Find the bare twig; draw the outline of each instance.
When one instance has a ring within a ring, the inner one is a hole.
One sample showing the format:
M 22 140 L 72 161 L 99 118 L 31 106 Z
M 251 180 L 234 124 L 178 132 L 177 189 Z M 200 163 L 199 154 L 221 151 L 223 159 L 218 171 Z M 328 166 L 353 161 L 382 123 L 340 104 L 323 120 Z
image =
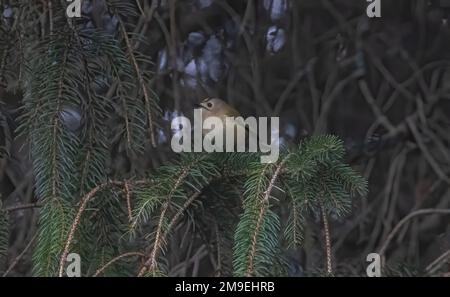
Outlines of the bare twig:
M 37 236 L 37 233 L 35 233 L 35 234 L 29 242 L 21 253 L 16 257 L 12 263 L 5 272 L 2 276 L 5 277 L 7 276 L 23 257 L 30 248 L 35 240 Z
M 438 269 L 448 261 L 450 257 L 450 249 L 449 249 L 441 255 L 426 267 L 426 269 L 427 273 L 431 275 L 431 274 L 435 273 Z
M 96 277 L 103 273 L 109 266 L 113 264 L 117 261 L 123 258 L 128 257 L 134 256 L 145 257 L 145 254 L 138 252 L 129 252 L 120 255 L 114 258 L 107 263 L 96 271 L 93 277 Z
M 409 220 L 415 217 L 420 215 L 435 214 L 450 215 L 450 209 L 423 209 L 421 210 L 415 211 L 411 213 L 402 219 L 393 229 L 387 237 L 383 244 L 380 248 L 378 254 L 382 255 L 383 256 L 388 246 L 392 240 L 393 238 L 404 224 Z
M 34 203 L 25 204 L 9 207 L 4 209 L 6 210 L 4 211 L 11 212 L 27 209 L 39 208 L 42 207 L 42 203 L 36 202 Z
M 131 193 L 129 187 L 129 182 L 127 181 L 124 182 L 124 187 L 126 200 L 128 213 L 130 223 L 133 219 L 132 215 L 131 200 Z
M 192 202 L 200 196 L 201 192 L 196 192 L 186 201 L 182 207 L 175 215 L 170 222 L 165 233 L 168 234 L 172 229 L 179 219 L 187 209 L 192 203 Z
M 374 114 L 377 118 L 377 121 L 383 125 L 384 127 L 390 131 L 394 131 L 396 129 L 395 128 L 391 123 L 387 117 L 381 110 L 376 103 L 374 98 L 370 91 L 366 81 L 364 80 L 360 80 L 359 82 L 359 86 L 361 91 L 372 110 Z
M 417 144 L 421 150 L 429 164 L 439 178 L 440 178 L 448 184 L 450 184 L 450 179 L 447 175 L 441 168 L 432 155 L 423 141 L 418 131 L 416 126 L 413 121 L 409 118 L 406 119 L 407 124 L 415 139 Z
M 323 201 L 321 199 L 320 201 L 320 205 L 323 223 L 324 227 L 326 254 L 326 265 L 327 273 L 328 275 L 332 275 L 333 271 L 332 270 L 332 260 L 331 243 L 331 239 L 329 225 Z

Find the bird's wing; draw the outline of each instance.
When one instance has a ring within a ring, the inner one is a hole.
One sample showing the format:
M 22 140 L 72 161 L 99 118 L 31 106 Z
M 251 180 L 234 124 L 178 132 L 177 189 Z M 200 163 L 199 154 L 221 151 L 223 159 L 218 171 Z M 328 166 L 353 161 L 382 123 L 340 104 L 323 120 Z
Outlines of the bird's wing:
M 219 115 L 221 113 L 226 116 L 229 117 L 238 117 L 242 115 L 235 109 L 235 108 L 228 104 L 224 102 L 219 108 L 220 108 L 219 113 L 218 111 Z

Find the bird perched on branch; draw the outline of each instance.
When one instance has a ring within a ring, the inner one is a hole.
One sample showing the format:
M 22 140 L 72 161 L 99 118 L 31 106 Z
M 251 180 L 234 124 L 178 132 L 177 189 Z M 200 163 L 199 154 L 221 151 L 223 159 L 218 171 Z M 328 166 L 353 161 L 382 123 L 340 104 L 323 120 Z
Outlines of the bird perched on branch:
M 195 105 L 201 109 L 201 114 L 203 123 L 210 118 L 214 117 L 220 119 L 224 128 L 224 134 L 233 133 L 235 142 L 238 138 L 239 133 L 245 136 L 245 139 L 254 139 L 253 143 L 258 146 L 262 152 L 268 152 L 272 150 L 274 145 L 278 146 L 279 142 L 278 134 L 279 128 L 278 118 L 272 119 L 270 125 L 265 121 L 266 135 L 262 135 L 261 132 L 265 130 L 257 127 L 263 128 L 264 123 L 258 122 L 256 118 L 244 120 L 236 109 L 224 101 L 218 98 L 206 98 L 199 104 Z M 213 128 L 203 127 L 203 135 L 207 135 Z M 236 120 L 230 122 L 226 120 L 230 117 Z M 272 139 L 268 141 L 268 136 L 272 136 Z M 272 132 L 276 131 L 276 137 Z M 274 123 L 276 127 L 273 127 Z M 253 120 L 253 125 L 251 125 Z
M 202 119 L 204 120 L 210 117 L 217 117 L 221 118 L 225 120 L 226 117 L 237 117 L 241 116 L 239 112 L 234 108 L 224 101 L 218 98 L 205 98 L 200 104 L 196 104 L 195 106 L 201 108 L 202 112 Z
M 227 117 L 241 117 L 240 113 L 234 108 L 224 101 L 218 98 L 206 98 L 199 104 L 195 104 L 196 107 L 200 108 L 201 112 L 202 126 L 202 133 L 205 137 L 212 129 L 203 126 L 206 120 L 210 119 L 214 117 L 219 118 L 222 122 L 223 128 L 224 126 L 224 131 L 219 131 L 226 133 L 234 133 L 236 139 L 238 129 L 246 127 L 234 125 L 227 125 L 226 120 Z

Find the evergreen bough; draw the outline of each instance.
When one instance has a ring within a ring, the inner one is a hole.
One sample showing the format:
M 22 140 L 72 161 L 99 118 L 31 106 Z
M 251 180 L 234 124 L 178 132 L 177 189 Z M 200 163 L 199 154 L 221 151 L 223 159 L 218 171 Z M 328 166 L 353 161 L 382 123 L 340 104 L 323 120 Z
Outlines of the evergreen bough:
M 28 7 L 28 1 L 9 1 L 18 20 L 13 24 L 2 23 L 0 27 L 0 84 L 15 87 L 23 92 L 22 113 L 18 133 L 28 139 L 35 180 L 35 194 L 40 203 L 37 241 L 33 251 L 33 274 L 37 276 L 62 276 L 68 252 L 81 254 L 83 275 L 126 275 L 155 276 L 168 275 L 169 269 L 165 256 L 170 248 L 168 244 L 171 235 L 187 220 L 210 231 L 208 239 L 215 248 L 221 270 L 216 275 L 261 276 L 284 274 L 286 270 L 283 249 L 301 246 L 307 215 L 320 213 L 327 227 L 328 215 L 343 216 L 350 210 L 352 196 L 366 195 L 367 182 L 343 162 L 344 150 L 342 141 L 331 135 L 315 136 L 303 141 L 298 147 L 284 150 L 276 164 L 260 164 L 258 154 L 181 154 L 178 159 L 142 176 L 109 176 L 109 158 L 113 145 L 123 148 L 129 157 L 143 153 L 147 144 L 156 145 L 155 134 L 156 120 L 160 113 L 157 97 L 150 88 L 150 60 L 135 47 L 138 37 L 130 32 L 128 22 L 137 16 L 134 4 L 123 1 L 108 0 L 108 9 L 118 22 L 117 36 L 98 30 L 89 29 L 64 16 L 66 1 L 54 1 L 52 24 L 44 28 L 39 27 L 39 15 Z M 0 208 L 0 258 L 6 257 L 9 236 L 8 213 Z M 74 127 L 67 122 L 67 113 L 74 108 L 80 113 L 80 127 Z M 280 215 L 280 207 L 287 204 L 290 212 L 286 222 Z M 0 142 L 0 158 L 6 157 L 6 142 Z M 0 128 L 6 127 L 0 105 Z M 101 91 L 106 85 L 108 92 Z

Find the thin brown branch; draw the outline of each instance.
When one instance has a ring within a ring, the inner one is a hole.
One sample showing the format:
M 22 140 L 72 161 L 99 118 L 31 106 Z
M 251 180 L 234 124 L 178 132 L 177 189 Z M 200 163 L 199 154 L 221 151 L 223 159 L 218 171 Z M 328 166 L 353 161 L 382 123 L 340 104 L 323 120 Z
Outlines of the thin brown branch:
M 162 227 L 166 212 L 167 212 L 170 205 L 170 201 L 166 201 L 162 207 L 162 209 L 158 223 L 157 231 L 156 232 L 155 241 L 149 258 L 144 264 L 140 270 L 138 274 L 138 277 L 142 277 L 147 270 L 147 266 L 149 271 L 156 271 L 157 263 L 156 258 L 163 241 L 162 231 Z
M 324 230 L 325 238 L 326 258 L 326 268 L 328 276 L 333 274 L 332 267 L 332 261 L 331 242 L 330 229 L 325 208 L 322 200 L 320 200 L 320 205 Z
M 248 265 L 246 275 L 248 276 L 252 276 L 254 271 L 254 260 L 256 253 L 257 240 L 260 230 L 262 226 L 263 218 L 269 204 L 270 196 L 272 191 L 279 176 L 282 172 L 283 167 L 290 155 L 288 155 L 278 164 L 274 173 L 271 179 L 267 189 L 264 193 L 264 196 L 262 200 L 254 233 L 253 232 L 251 245 L 248 257 Z M 265 174 L 265 169 L 262 173 Z
M 153 123 L 153 119 L 151 107 L 151 101 L 150 97 L 144 78 L 142 74 L 136 58 L 133 51 L 133 47 L 129 38 L 124 24 L 120 17 L 117 14 L 117 19 L 118 19 L 121 31 L 127 47 L 131 63 L 135 70 L 138 80 L 140 86 L 142 90 L 145 102 L 145 107 L 149 128 L 150 140 L 153 147 L 157 147 L 156 143 Z
M 35 240 L 37 236 L 37 233 L 35 233 L 35 234 L 30 241 L 26 246 L 24 249 L 14 260 L 2 276 L 2 277 L 6 277 L 18 263 L 23 257 L 30 248 Z
M 129 182 L 125 180 L 124 185 L 125 196 L 126 200 L 128 213 L 129 220 L 131 223 L 133 219 L 132 215 L 131 200 L 131 193 L 129 187 Z
M 426 270 L 429 275 L 430 273 L 430 275 L 434 273 L 447 262 L 450 258 L 450 248 L 431 263 L 427 266 L 425 270 Z
M 149 257 L 140 270 L 138 274 L 139 277 L 145 275 L 143 274 L 147 271 L 147 267 L 150 271 L 155 271 L 157 264 L 156 257 L 163 243 L 163 224 L 165 216 L 169 208 L 172 197 L 176 190 L 181 184 L 187 176 L 192 165 L 192 164 L 183 170 L 181 174 L 175 183 L 174 187 L 171 190 L 167 197 L 167 201 L 163 204 L 162 209 L 158 223 L 156 233 L 155 239 L 151 253 Z
M 380 248 L 378 252 L 379 256 L 383 256 L 388 246 L 394 237 L 398 232 L 403 225 L 411 219 L 417 216 L 431 214 L 435 214 L 450 215 L 450 209 L 423 209 L 421 210 L 415 211 L 411 213 L 402 219 L 393 229 L 389 234 L 383 244 Z
M 448 184 L 450 184 L 450 179 L 447 175 L 441 168 L 438 163 L 433 157 L 432 154 L 427 147 L 419 133 L 415 124 L 410 118 L 407 118 L 406 121 L 407 124 L 416 141 L 417 144 L 424 155 L 429 164 L 439 178 L 446 182 Z
M 395 130 L 395 128 L 390 121 L 387 116 L 383 113 L 381 109 L 377 104 L 370 90 L 366 81 L 364 80 L 359 80 L 359 87 L 364 97 L 371 108 L 374 114 L 377 118 L 377 121 L 381 124 L 388 130 L 391 132 Z
M 18 205 L 6 208 L 5 207 L 5 211 L 10 212 L 12 212 L 27 209 L 39 208 L 43 206 L 41 203 L 37 202 L 33 203 Z
M 123 258 L 128 257 L 134 256 L 145 257 L 145 254 L 138 252 L 129 252 L 120 255 L 114 258 L 108 262 L 103 266 L 97 270 L 93 276 L 94 277 L 96 277 L 103 273 L 106 269 L 117 261 Z
M 176 213 L 170 222 L 167 228 L 166 235 L 171 231 L 174 226 L 178 221 L 183 214 L 187 209 L 193 202 L 195 200 L 200 196 L 201 192 L 195 192 L 183 205 L 181 209 Z
M 215 222 L 215 230 L 216 241 L 217 255 L 217 259 L 216 276 L 221 276 L 222 272 L 222 257 L 221 244 L 221 240 L 220 236 L 219 229 L 217 222 Z
M 59 270 L 58 276 L 61 277 L 63 276 L 63 272 L 66 259 L 70 249 L 71 244 L 74 238 L 75 233 L 80 222 L 82 214 L 86 208 L 87 204 L 96 193 L 110 185 L 121 186 L 124 184 L 121 182 L 113 181 L 111 182 L 106 182 L 96 186 L 80 200 L 80 206 L 75 218 L 70 229 L 65 245 L 63 252 L 60 259 Z

